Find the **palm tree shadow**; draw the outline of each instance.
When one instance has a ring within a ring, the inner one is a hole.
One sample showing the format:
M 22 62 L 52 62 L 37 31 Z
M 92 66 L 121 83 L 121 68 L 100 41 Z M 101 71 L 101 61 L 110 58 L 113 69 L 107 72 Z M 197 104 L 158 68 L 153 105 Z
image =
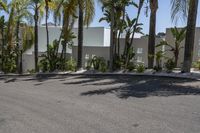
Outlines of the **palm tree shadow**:
M 150 77 L 145 77 L 129 78 L 129 79 L 125 77 L 126 78 L 119 77 L 121 78 L 114 78 L 114 81 L 111 82 L 112 85 L 119 83 L 125 83 L 125 85 L 120 85 L 113 87 L 107 87 L 104 89 L 93 90 L 81 93 L 80 95 L 83 96 L 103 95 L 108 94 L 113 94 L 120 98 L 125 99 L 131 97 L 139 98 L 143 98 L 152 96 L 165 97 L 183 95 L 200 95 L 200 88 L 199 86 L 195 86 L 190 82 L 198 82 L 198 81 L 183 79 L 166 78 Z M 92 85 L 103 85 L 103 83 L 95 83 Z M 187 83 L 188 81 L 189 85 L 186 85 L 184 86 L 180 84 Z M 104 83 L 108 84 L 110 83 L 106 82 Z M 199 84 L 200 86 L 200 81 Z

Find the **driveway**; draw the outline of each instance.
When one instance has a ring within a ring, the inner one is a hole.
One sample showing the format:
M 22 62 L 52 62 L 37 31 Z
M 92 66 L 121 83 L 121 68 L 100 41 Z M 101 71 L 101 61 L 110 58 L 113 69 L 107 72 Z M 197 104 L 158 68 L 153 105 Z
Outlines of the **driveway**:
M 165 78 L 138 76 L 117 76 L 101 76 L 97 77 L 93 76 L 73 76 L 41 77 L 35 78 L 31 77 L 11 78 L 0 78 L 0 133 L 200 133 L 200 81 L 184 79 Z

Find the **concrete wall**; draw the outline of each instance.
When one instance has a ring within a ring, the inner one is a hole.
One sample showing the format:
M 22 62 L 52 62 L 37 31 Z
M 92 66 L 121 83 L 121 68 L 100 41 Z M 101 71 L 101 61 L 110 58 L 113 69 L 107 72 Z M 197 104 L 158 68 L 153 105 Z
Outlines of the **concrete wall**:
M 41 52 L 46 52 L 47 50 L 47 46 L 46 48 L 47 43 L 46 36 L 46 27 L 42 26 L 38 28 L 38 35 L 39 33 L 38 40 L 38 51 Z M 59 27 L 51 27 L 50 25 L 49 30 L 49 37 L 50 43 L 51 45 L 56 38 L 58 40 L 60 36 L 61 30 L 61 28 Z M 27 50 L 25 54 L 32 54 L 34 51 L 34 46 L 32 46 L 32 48 L 28 50 Z M 62 47 L 60 44 L 59 48 L 59 52 L 61 52 Z M 71 54 L 71 50 L 69 49 L 67 49 L 68 54 L 70 52 Z
M 196 61 L 200 59 L 200 28 L 198 27 L 196 28 L 195 37 L 194 49 L 193 56 L 193 61 Z M 184 51 L 185 39 L 181 44 L 182 47 L 184 47 L 180 50 L 178 63 L 178 67 L 182 67 L 182 64 L 184 60 Z M 169 44 L 174 45 L 175 41 L 172 35 L 170 28 L 166 29 L 166 40 Z M 166 53 L 167 57 L 173 58 L 174 56 L 172 52 L 168 51 L 166 51 L 167 55 Z M 168 47 L 167 46 L 165 50 L 167 50 L 170 48 Z
M 83 45 L 86 46 L 93 46 L 102 47 L 109 46 L 110 40 L 110 30 L 103 27 L 91 27 L 89 28 L 84 28 L 84 34 Z M 32 46 L 32 48 L 26 51 L 23 56 L 24 61 L 23 59 L 24 64 L 23 67 L 23 71 L 25 72 L 28 70 L 34 69 L 34 46 Z M 44 26 L 42 26 L 38 28 L 39 35 L 38 42 L 38 49 L 39 53 L 43 53 L 47 51 L 46 45 L 47 41 L 46 40 L 46 27 Z M 49 35 L 50 43 L 51 43 L 56 39 L 58 40 L 60 36 L 61 31 L 61 27 L 59 27 L 49 26 Z M 78 35 L 78 29 L 74 27 L 73 31 L 76 36 Z M 76 40 L 79 38 L 76 38 L 72 41 L 74 42 L 74 46 L 77 46 L 78 41 Z M 67 53 L 72 53 L 72 49 L 68 48 L 67 51 Z M 59 52 L 61 53 L 62 47 L 60 44 L 59 48 Z
M 135 56 L 135 62 L 139 62 L 137 63 L 141 62 L 144 63 L 145 66 L 148 66 L 148 37 L 143 37 L 139 38 L 134 38 L 133 42 L 132 46 L 133 44 L 134 51 L 136 55 Z M 124 43 L 125 39 L 121 39 L 120 42 L 121 40 L 121 46 L 120 50 L 121 54 L 123 53 L 124 49 Z M 156 45 L 160 43 L 163 40 L 160 38 L 156 38 Z M 162 50 L 162 47 L 158 48 L 157 49 L 156 47 L 155 52 Z M 141 50 L 142 49 L 141 53 L 139 50 L 139 49 Z
M 83 34 L 84 32 L 83 45 L 86 46 L 98 46 L 96 47 L 105 46 L 109 46 L 110 40 L 110 30 L 103 27 L 92 27 L 88 28 L 84 28 Z M 40 26 L 38 29 L 39 38 L 38 39 L 38 51 L 40 52 L 44 52 L 47 50 L 46 46 L 47 42 L 46 37 L 46 27 L 44 26 Z M 49 26 L 49 35 L 50 43 L 52 44 L 55 39 L 59 39 L 61 31 L 61 27 Z M 74 45 L 75 46 L 77 46 L 78 45 L 78 28 L 75 28 L 72 30 L 77 37 L 77 38 L 73 39 Z M 34 45 L 32 48 L 26 51 L 26 54 L 32 54 L 34 50 Z M 67 51 L 67 53 L 72 53 L 71 49 L 68 48 Z M 61 44 L 59 47 L 59 52 L 61 52 L 62 48 Z
M 135 62 L 142 62 L 146 67 L 148 64 L 148 39 L 147 37 L 143 37 L 141 38 L 135 38 L 133 42 L 134 50 L 134 51 L 136 54 L 134 61 Z M 83 66 L 87 66 L 86 65 L 87 60 L 92 58 L 94 55 L 102 57 L 104 57 L 108 62 L 109 58 L 109 47 L 96 47 L 84 46 L 83 49 Z M 77 46 L 74 46 L 72 49 L 72 57 L 77 60 Z M 124 43 L 125 39 L 121 39 L 120 42 L 121 42 L 120 49 L 120 54 L 122 54 L 124 50 Z M 156 40 L 156 44 L 159 44 L 162 39 L 158 38 Z M 142 52 L 140 53 L 137 52 L 139 48 L 140 50 L 142 47 Z M 163 49 L 161 48 L 157 48 L 156 51 Z M 141 59 L 141 61 L 137 60 L 140 59 Z
M 108 40 L 110 39 L 108 39 L 110 35 L 109 36 L 109 32 L 110 34 L 109 29 L 105 29 L 104 27 L 91 27 L 89 28 L 84 28 L 84 32 L 83 30 L 84 34 L 83 45 L 86 46 L 90 46 L 101 47 L 109 45 L 109 41 Z M 79 38 L 76 38 L 72 41 L 74 41 L 74 46 L 77 46 L 78 44 L 77 39 Z M 74 28 L 73 31 L 75 34 L 76 35 L 78 35 L 78 29 L 76 28 Z
M 106 60 L 108 61 L 109 59 L 109 49 L 111 48 L 107 47 L 98 47 L 88 46 L 84 46 L 83 49 L 83 56 L 82 60 L 83 58 L 82 62 L 84 67 L 88 66 L 87 65 L 88 60 L 93 58 L 95 56 L 102 57 Z M 73 46 L 72 51 L 72 56 L 76 61 L 77 59 L 77 53 L 78 49 L 77 51 L 77 46 Z
M 28 70 L 30 70 L 35 69 L 34 54 L 34 53 L 30 54 L 23 54 L 22 61 L 23 61 L 23 65 L 22 68 L 23 72 L 28 72 Z M 40 61 L 42 59 L 43 59 L 42 55 L 46 53 L 44 52 L 39 52 L 38 55 L 38 66 Z M 66 54 L 67 59 L 70 59 L 71 58 L 71 54 L 67 53 L 67 56 Z M 57 55 L 60 56 L 60 55 L 61 54 Z

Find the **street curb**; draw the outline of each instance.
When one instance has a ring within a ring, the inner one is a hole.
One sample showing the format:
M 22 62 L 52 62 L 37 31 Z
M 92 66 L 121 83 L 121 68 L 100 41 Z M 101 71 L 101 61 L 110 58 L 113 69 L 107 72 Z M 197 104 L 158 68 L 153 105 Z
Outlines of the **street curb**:
M 138 73 L 61 73 L 63 74 L 59 73 L 40 73 L 36 74 L 0 74 L 0 79 L 9 78 L 21 78 L 25 77 L 34 78 L 41 78 L 50 77 L 48 78 L 59 76 L 150 76 L 157 77 L 172 78 L 187 79 L 196 80 L 200 80 L 200 74 L 199 77 L 192 76 L 193 73 L 190 73 L 190 75 L 186 75 L 178 73 L 179 74 L 174 73 L 168 74 L 164 73 L 166 74 L 154 73 L 156 74 L 149 73 L 147 74 L 141 73 L 142 74 Z

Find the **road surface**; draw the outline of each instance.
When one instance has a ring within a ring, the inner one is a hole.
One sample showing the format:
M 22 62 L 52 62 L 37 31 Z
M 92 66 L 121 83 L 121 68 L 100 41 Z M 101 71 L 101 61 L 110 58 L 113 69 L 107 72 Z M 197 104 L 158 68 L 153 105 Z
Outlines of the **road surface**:
M 152 77 L 116 76 L 103 76 L 99 77 L 91 76 L 60 76 L 62 77 L 38 78 L 27 77 L 15 78 L 4 78 L 0 79 L 0 133 L 200 133 L 200 82 L 192 80 L 167 78 Z

